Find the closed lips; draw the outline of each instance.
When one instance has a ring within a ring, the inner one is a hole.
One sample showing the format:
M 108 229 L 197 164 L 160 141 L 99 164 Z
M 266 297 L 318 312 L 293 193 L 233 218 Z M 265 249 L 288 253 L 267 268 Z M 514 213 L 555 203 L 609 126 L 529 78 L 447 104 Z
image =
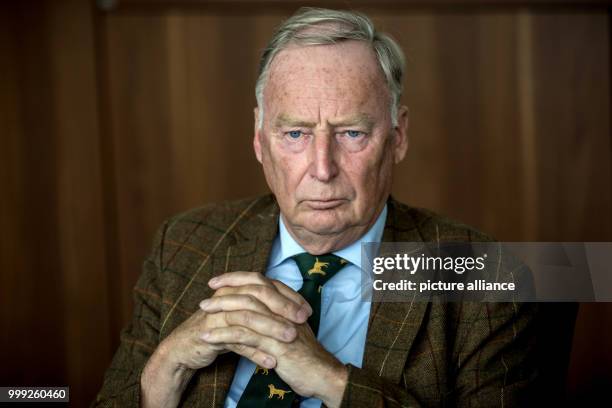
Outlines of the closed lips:
M 346 200 L 340 199 L 334 199 L 330 200 L 305 200 L 305 203 L 311 207 L 315 209 L 326 209 L 333 208 L 340 205 L 345 202 L 346 202 Z

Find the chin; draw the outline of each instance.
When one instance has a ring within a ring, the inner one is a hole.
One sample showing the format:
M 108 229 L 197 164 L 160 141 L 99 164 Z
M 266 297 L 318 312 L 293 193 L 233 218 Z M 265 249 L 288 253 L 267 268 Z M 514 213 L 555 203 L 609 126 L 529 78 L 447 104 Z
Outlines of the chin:
M 338 214 L 333 211 L 308 211 L 301 217 L 302 219 L 301 225 L 307 230 L 316 234 L 327 235 L 341 232 L 346 228 L 346 222 Z

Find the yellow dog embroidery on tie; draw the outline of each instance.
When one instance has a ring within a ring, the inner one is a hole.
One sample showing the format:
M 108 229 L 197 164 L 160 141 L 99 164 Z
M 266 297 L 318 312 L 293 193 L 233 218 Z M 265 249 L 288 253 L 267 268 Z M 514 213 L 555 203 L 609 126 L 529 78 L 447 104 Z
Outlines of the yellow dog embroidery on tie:
M 255 370 L 255 374 L 256 374 L 261 371 L 263 375 L 267 375 L 269 374 L 269 370 L 267 368 L 259 367 L 261 366 L 256 366 Z
M 340 262 L 341 265 L 344 265 L 348 263 L 349 262 L 344 259 L 341 259 Z
M 324 276 L 326 275 L 326 272 L 321 269 L 325 267 L 329 266 L 329 262 L 319 262 L 318 257 L 316 258 L 315 259 L 315 263 L 311 269 L 308 272 L 309 275 L 316 274 L 320 274 Z
M 270 390 L 268 399 L 272 399 L 274 395 L 278 395 L 278 399 L 284 399 L 285 394 L 287 393 L 291 393 L 291 391 L 287 390 L 277 389 L 273 384 L 269 384 L 268 386 L 269 390 Z

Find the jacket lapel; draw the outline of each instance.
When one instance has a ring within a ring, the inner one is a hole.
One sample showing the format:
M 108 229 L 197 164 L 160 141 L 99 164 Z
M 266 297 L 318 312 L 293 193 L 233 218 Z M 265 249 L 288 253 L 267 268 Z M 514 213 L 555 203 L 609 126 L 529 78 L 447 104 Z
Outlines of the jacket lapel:
M 275 200 L 271 197 L 267 197 L 264 204 L 258 208 L 253 208 L 253 215 L 245 222 L 237 226 L 233 234 L 233 244 L 213 254 L 213 265 L 212 272 L 208 279 L 226 272 L 243 271 L 248 271 L 264 273 L 267 265 L 273 242 L 277 234 L 279 210 Z M 206 402 L 206 406 L 219 407 L 223 406 L 233 379 L 237 364 L 239 360 L 239 356 L 233 353 L 226 353 L 219 356 L 211 367 L 200 371 L 197 384 L 200 404 Z
M 368 369 L 383 377 L 396 383 L 400 381 L 406 359 L 419 328 L 428 305 L 422 298 L 417 301 L 408 301 L 399 303 L 387 302 L 372 303 L 363 365 L 363 369 Z M 388 202 L 388 211 L 382 242 L 423 242 L 418 227 L 405 207 L 390 198 Z

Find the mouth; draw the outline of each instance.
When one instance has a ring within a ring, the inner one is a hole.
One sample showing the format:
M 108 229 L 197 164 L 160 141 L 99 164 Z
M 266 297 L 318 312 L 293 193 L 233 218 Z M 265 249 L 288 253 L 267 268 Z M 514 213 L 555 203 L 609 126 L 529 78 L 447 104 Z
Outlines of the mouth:
M 347 202 L 347 200 L 343 199 L 332 199 L 328 200 L 305 200 L 302 202 L 311 209 L 316 210 L 328 210 L 333 209 Z

